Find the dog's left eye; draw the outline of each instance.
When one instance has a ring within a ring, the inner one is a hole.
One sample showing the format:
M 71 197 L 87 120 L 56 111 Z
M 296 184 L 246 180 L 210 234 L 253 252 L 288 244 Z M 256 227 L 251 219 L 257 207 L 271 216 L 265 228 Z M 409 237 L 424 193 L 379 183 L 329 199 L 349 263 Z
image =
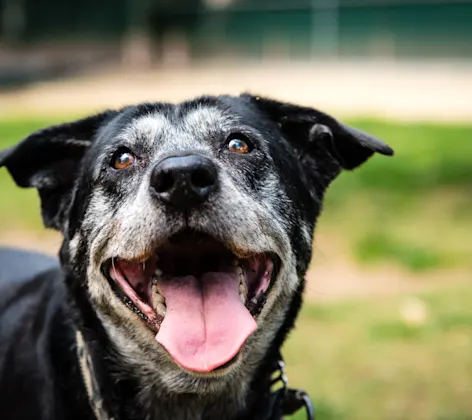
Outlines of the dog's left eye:
M 238 153 L 245 154 L 249 153 L 251 151 L 251 147 L 249 141 L 244 138 L 244 136 L 240 135 L 242 136 L 235 136 L 229 139 L 228 144 L 228 149 L 232 152 Z
M 112 167 L 115 169 L 124 169 L 134 164 L 136 157 L 128 150 L 120 150 L 116 152 L 115 153 L 112 159 Z

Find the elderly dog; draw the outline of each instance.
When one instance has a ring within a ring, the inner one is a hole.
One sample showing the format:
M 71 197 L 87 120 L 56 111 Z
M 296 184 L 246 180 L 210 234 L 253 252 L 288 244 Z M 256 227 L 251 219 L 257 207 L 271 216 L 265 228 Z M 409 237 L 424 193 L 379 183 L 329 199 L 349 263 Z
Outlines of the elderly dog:
M 12 251 L 3 251 L 3 272 L 0 287 L 0 411 L 4 419 L 248 419 L 279 418 L 279 414 L 268 415 L 266 404 L 274 362 L 301 306 L 304 278 L 311 257 L 313 232 L 327 187 L 343 169 L 355 169 L 375 153 L 392 155 L 392 149 L 373 137 L 341 123 L 320 111 L 247 94 L 239 96 L 202 97 L 175 105 L 167 103 L 147 103 L 40 130 L 0 155 L 0 166 L 5 166 L 19 186 L 38 189 L 45 226 L 61 231 L 64 238 L 60 252 L 60 267 L 39 257 Z

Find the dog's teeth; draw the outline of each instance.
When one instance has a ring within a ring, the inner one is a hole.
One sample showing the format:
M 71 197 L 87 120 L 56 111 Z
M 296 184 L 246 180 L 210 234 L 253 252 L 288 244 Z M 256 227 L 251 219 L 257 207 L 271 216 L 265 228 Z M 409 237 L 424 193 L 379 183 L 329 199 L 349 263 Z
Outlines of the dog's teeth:
M 157 303 L 165 303 L 165 297 L 157 292 L 153 294 L 154 301 Z
M 158 280 L 164 275 L 163 271 L 159 268 L 156 268 L 153 273 L 152 276 L 153 279 Z
M 239 285 L 239 295 L 241 300 L 243 304 L 245 304 L 247 299 L 248 294 L 248 290 L 243 270 L 241 267 L 238 267 L 238 274 L 240 282 Z
M 164 299 L 165 299 L 163 295 L 161 295 L 159 290 L 158 283 L 156 279 L 154 279 L 153 283 L 152 281 L 152 285 L 151 289 L 152 295 L 154 299 L 159 299 L 157 298 L 161 297 Z
M 236 269 L 239 279 L 239 295 L 242 303 L 245 304 L 247 299 L 248 293 L 248 291 L 245 277 L 243 268 L 242 268 L 239 264 Z
M 237 258 L 233 259 L 232 264 L 233 267 L 237 267 L 239 264 L 239 260 L 240 259 Z
M 243 286 L 246 288 L 246 278 L 243 269 L 240 267 L 237 268 L 237 273 L 239 277 L 239 281 L 240 287 Z
M 155 309 L 158 314 L 162 316 L 165 316 L 166 312 L 166 307 L 163 303 L 159 302 L 158 301 L 155 305 Z
M 161 316 L 165 316 L 166 312 L 165 297 L 159 293 L 159 289 L 158 287 L 157 280 L 153 281 L 151 289 L 152 297 L 152 303 L 157 314 Z
M 243 295 L 244 295 L 245 299 L 247 296 L 248 290 L 245 282 L 241 282 L 239 286 L 239 293 Z

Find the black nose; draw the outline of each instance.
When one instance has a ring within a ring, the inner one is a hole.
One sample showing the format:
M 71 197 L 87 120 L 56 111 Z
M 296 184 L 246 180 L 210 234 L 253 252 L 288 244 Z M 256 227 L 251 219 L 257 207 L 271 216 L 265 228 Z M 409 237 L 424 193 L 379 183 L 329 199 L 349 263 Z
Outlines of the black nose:
M 216 168 L 213 162 L 208 158 L 198 155 L 188 155 L 184 156 L 177 156 L 166 158 L 159 162 L 153 170 L 151 177 L 151 188 L 154 194 L 161 200 L 167 204 L 171 205 L 183 210 L 190 208 L 207 200 L 211 193 L 217 189 L 218 185 L 218 176 Z

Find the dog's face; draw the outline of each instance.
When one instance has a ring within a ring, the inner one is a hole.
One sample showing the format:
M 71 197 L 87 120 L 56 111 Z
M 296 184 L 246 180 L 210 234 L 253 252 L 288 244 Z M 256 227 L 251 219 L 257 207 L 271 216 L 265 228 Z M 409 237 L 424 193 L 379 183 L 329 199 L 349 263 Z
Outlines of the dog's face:
M 37 187 L 42 200 L 43 217 L 47 225 L 61 230 L 64 235 L 64 264 L 87 295 L 116 349 L 121 364 L 146 382 L 175 393 L 207 393 L 235 384 L 243 390 L 248 385 L 257 367 L 286 323 L 287 313 L 298 301 L 303 288 L 303 277 L 311 257 L 312 234 L 325 189 L 341 170 L 356 168 L 375 152 L 391 154 L 391 149 L 376 139 L 343 125 L 321 112 L 248 95 L 237 97 L 207 97 L 180 104 L 148 104 L 105 113 L 72 123 L 53 127 L 33 134 L 17 146 L 2 153 L 0 163 L 7 167 L 19 185 Z

